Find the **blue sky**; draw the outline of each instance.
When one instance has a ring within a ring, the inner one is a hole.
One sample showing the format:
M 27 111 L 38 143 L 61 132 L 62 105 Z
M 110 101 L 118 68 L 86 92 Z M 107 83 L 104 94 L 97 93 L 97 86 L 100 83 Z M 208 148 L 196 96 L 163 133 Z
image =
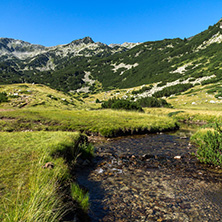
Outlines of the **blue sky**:
M 41 44 L 47 46 L 52 46 L 60 44 L 65 44 L 77 39 L 89 36 L 96 42 L 102 42 L 108 44 L 112 43 L 135 42 L 141 42 L 159 40 L 166 38 L 189 37 L 207 29 L 209 25 L 215 24 L 222 16 L 222 0 L 199 0 L 139 0 L 129 1 L 105 0 L 90 0 L 74 1 L 68 0 L 1 0 L 0 5 L 1 10 L 0 17 L 0 37 L 6 37 L 18 39 L 37 44 Z

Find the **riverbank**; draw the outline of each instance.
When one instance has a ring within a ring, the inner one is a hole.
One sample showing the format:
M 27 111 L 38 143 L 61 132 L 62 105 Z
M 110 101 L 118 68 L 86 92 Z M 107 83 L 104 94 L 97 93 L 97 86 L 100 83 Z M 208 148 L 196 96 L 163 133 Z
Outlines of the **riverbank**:
M 134 112 L 119 110 L 121 111 L 107 110 L 63 110 L 55 109 L 57 110 L 45 109 L 28 109 L 8 111 L 6 110 L 0 112 L 0 131 L 22 131 L 27 130 L 38 131 L 42 130 L 49 131 L 78 131 L 86 133 L 88 135 L 99 135 L 105 137 L 115 137 L 124 135 L 128 135 L 150 133 L 164 131 L 169 131 L 178 128 L 177 120 L 164 115 L 159 115 Z
M 81 152 L 88 152 L 85 137 L 79 133 L 75 132 L 42 132 L 0 132 L 0 162 L 1 166 L 0 173 L 0 178 L 1 182 L 0 189 L 0 218 L 2 222 L 21 221 L 59 221 L 71 211 L 73 211 L 72 207 L 78 208 L 79 203 L 73 204 L 76 200 L 71 198 L 75 192 L 70 190 L 70 186 L 73 182 L 71 175 L 71 170 L 77 156 Z M 79 195 L 78 192 L 74 195 Z

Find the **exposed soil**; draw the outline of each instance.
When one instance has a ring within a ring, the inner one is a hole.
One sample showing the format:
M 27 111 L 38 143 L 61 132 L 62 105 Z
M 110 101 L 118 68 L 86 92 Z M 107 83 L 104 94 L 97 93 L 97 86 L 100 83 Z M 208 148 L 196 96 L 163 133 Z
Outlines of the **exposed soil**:
M 10 111 L 14 111 L 14 109 L 0 109 L 0 112 Z

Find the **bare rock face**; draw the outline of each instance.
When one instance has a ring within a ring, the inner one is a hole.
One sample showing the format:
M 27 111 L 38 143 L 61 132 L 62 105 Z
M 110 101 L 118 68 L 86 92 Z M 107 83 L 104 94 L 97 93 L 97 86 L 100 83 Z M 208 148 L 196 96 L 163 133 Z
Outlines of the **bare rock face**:
M 107 45 L 100 42 L 94 42 L 91 37 L 86 37 L 81 39 L 75 40 L 68 44 L 61 45 L 49 47 L 41 46 L 43 45 L 32 44 L 28 42 L 23 41 L 10 38 L 0 38 L 0 61 L 3 61 L 11 59 L 15 59 L 15 58 L 20 60 L 31 59 L 37 56 L 41 56 L 43 55 L 48 57 L 49 55 L 53 57 L 53 55 L 64 57 L 67 57 L 68 53 L 66 52 L 74 53 L 75 56 L 79 54 L 78 52 L 80 51 L 79 46 L 81 46 L 81 56 L 84 56 L 84 49 L 88 49 L 94 51 L 96 51 L 92 53 L 95 54 L 99 53 L 103 49 L 109 50 L 111 55 L 117 51 Z M 118 52 L 120 49 L 120 51 L 128 47 L 124 45 L 125 46 L 118 45 Z M 89 56 L 89 52 L 87 52 L 85 56 Z M 131 43 L 129 48 L 132 48 L 132 43 Z M 98 48 L 101 50 L 94 50 Z M 27 60 L 25 64 L 29 63 Z M 77 51 L 77 53 L 74 52 Z
M 35 56 L 38 54 L 45 52 L 47 49 L 47 47 L 40 45 L 33 44 L 20 40 L 13 39 L 9 38 L 0 38 L 0 57 L 5 56 L 4 58 L 7 59 L 13 58 L 24 59 Z
M 91 37 L 84 37 L 86 38 L 75 40 L 71 43 L 74 44 L 78 45 L 83 43 L 86 44 L 94 43 L 94 42 Z

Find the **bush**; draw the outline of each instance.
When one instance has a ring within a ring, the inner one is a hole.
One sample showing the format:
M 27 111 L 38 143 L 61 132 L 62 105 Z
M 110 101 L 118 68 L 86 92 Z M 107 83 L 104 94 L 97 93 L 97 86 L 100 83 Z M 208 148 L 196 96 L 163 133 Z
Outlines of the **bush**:
M 201 84 L 202 86 L 213 83 L 218 83 L 221 79 L 221 77 L 214 77 L 216 78 L 212 78 L 201 82 Z
M 1 92 L 3 93 L 0 93 L 0 103 L 5 102 L 9 101 L 8 100 L 7 94 L 5 92 Z
M 203 163 L 212 164 L 216 166 L 222 166 L 222 132 L 221 128 L 220 128 L 217 123 L 216 128 L 217 129 L 211 130 L 200 131 L 193 135 L 191 139 L 198 145 L 197 156 L 201 163 L 202 162 Z
M 153 85 L 149 85 L 151 86 L 145 86 L 138 90 L 136 90 L 132 91 L 132 94 L 140 94 L 144 92 L 152 89 Z
M 107 100 L 109 101 L 104 101 L 102 104 L 102 108 L 121 109 L 128 110 L 130 110 L 143 111 L 142 107 L 138 103 L 131 101 L 123 99 L 118 99 L 114 97 L 114 98 Z
M 89 96 L 90 95 L 86 94 L 81 97 L 83 98 L 88 98 Z
M 138 100 L 137 99 L 137 103 L 143 107 L 171 107 L 171 106 L 169 103 L 168 104 L 166 100 L 162 99 L 158 99 L 154 97 L 144 97 L 146 98 L 142 98 Z
M 46 96 L 54 100 L 58 100 L 59 99 L 50 94 L 49 94 Z

